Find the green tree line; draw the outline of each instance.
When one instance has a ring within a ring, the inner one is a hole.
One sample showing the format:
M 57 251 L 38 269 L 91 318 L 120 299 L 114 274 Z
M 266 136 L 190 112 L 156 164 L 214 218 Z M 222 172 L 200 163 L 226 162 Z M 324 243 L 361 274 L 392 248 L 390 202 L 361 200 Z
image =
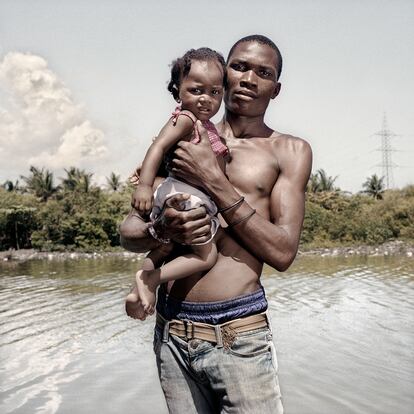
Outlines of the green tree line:
M 122 182 L 119 175 L 112 173 L 107 178 L 106 188 L 100 188 L 92 183 L 93 174 L 74 167 L 65 170 L 66 176 L 60 179 L 60 184 L 55 184 L 53 173 L 43 168 L 30 167 L 30 175 L 21 177 L 23 183 L 6 181 L 0 189 L 0 250 L 12 248 L 33 248 L 46 251 L 75 250 L 91 251 L 112 249 L 119 245 L 118 225 L 129 210 L 132 190 L 130 186 Z
M 105 188 L 100 188 L 92 183 L 93 174 L 74 167 L 65 170 L 65 176 L 61 178 L 59 184 L 55 183 L 53 173 L 46 169 L 31 167 L 29 175 L 21 177 L 21 182 L 6 181 L 0 188 L 0 250 L 30 248 L 46 251 L 80 250 L 85 251 L 110 250 L 119 246 L 118 226 L 130 209 L 132 187 L 121 180 L 119 175 L 112 173 L 108 176 Z M 395 239 L 414 241 L 414 186 L 408 186 L 400 190 L 385 190 L 383 178 L 374 175 L 366 179 L 362 184 L 363 191 L 357 194 L 344 193 L 335 185 L 336 177 L 331 177 L 323 170 L 319 170 L 310 177 L 307 189 L 306 209 L 301 244 L 305 247 L 327 247 L 336 245 L 371 244 L 378 244 Z

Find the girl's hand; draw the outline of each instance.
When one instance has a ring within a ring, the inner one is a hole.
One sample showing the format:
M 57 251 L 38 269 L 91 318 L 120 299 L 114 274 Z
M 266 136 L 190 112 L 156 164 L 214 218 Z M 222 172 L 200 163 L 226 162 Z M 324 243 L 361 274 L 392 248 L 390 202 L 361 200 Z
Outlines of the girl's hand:
M 131 205 L 138 211 L 141 216 L 149 215 L 151 211 L 153 203 L 153 193 L 152 186 L 141 183 L 138 183 L 137 187 L 132 197 L 132 201 Z
M 174 153 L 174 158 L 172 161 L 172 172 L 178 177 L 183 179 L 187 182 L 206 188 L 206 184 L 214 171 L 221 171 L 215 155 L 211 147 L 210 141 L 206 130 L 202 125 L 200 121 L 197 121 L 196 126 L 198 129 L 200 138 L 200 142 L 196 144 L 182 140 L 177 144 L 177 148 Z
M 141 165 L 139 165 L 129 177 L 129 181 L 132 185 L 137 186 L 139 182 L 139 178 L 141 169 Z

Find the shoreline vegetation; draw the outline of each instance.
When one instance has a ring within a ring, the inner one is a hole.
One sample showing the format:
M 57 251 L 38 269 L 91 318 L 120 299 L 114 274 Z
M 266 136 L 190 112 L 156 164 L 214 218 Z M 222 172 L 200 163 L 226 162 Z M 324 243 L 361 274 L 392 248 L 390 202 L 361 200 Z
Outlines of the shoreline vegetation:
M 395 240 L 384 243 L 380 245 L 363 245 L 311 248 L 300 248 L 296 257 L 306 256 L 335 257 L 366 256 L 372 257 L 379 256 L 385 257 L 390 256 L 402 256 L 414 258 L 414 243 L 404 242 L 400 240 Z M 10 249 L 6 251 L 0 251 L 0 261 L 3 262 L 11 261 L 16 262 L 24 262 L 30 260 L 59 260 L 98 259 L 115 257 L 119 258 L 132 259 L 142 258 L 146 254 L 140 253 L 133 253 L 118 248 L 111 251 L 84 252 L 76 251 L 48 251 L 41 251 L 33 249 L 19 249 L 21 250 Z
M 135 254 L 123 251 L 120 246 L 118 227 L 130 209 L 131 194 L 134 188 L 131 184 L 122 182 L 119 175 L 111 173 L 104 188 L 92 183 L 92 174 L 74 167 L 65 170 L 66 176 L 60 179 L 60 183 L 55 186 L 53 173 L 47 169 L 32 167 L 28 177 L 22 176 L 24 183 L 6 181 L 0 188 L 0 260 L 26 260 L 33 258 L 96 258 L 108 256 L 139 257 Z M 333 185 L 337 177 L 331 177 L 323 170 L 319 170 L 310 177 L 306 192 L 305 216 L 298 255 L 340 256 L 363 255 L 404 255 L 410 257 L 414 254 L 414 184 L 400 189 L 385 190 L 382 179 L 374 175 L 361 184 L 365 190 L 355 194 L 345 192 Z

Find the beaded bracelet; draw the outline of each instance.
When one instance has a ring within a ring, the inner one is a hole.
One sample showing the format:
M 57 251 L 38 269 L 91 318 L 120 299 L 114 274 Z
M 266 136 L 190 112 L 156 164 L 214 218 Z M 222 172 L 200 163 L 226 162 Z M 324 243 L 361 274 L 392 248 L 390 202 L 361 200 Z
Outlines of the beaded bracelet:
M 229 206 L 219 209 L 218 212 L 221 213 L 225 212 L 238 206 L 244 202 L 245 198 L 244 196 L 240 196 L 242 197 L 239 199 L 234 203 Z
M 156 240 L 164 244 L 170 243 L 171 240 L 168 238 L 163 238 L 157 235 L 157 234 L 154 228 L 154 223 L 150 223 L 152 224 L 149 224 L 148 228 L 147 228 L 150 235 Z
M 256 209 L 253 209 L 253 210 L 243 217 L 227 225 L 230 227 L 233 227 L 238 224 L 242 222 L 246 221 L 256 213 Z

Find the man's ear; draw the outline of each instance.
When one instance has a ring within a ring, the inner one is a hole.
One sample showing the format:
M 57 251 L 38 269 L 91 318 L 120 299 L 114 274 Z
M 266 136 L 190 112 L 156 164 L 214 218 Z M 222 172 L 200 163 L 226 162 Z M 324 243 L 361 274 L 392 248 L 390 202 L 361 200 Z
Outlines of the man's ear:
M 281 88 L 281 83 L 276 81 L 275 86 L 273 93 L 271 97 L 271 99 L 273 99 L 277 97 L 279 93 Z

